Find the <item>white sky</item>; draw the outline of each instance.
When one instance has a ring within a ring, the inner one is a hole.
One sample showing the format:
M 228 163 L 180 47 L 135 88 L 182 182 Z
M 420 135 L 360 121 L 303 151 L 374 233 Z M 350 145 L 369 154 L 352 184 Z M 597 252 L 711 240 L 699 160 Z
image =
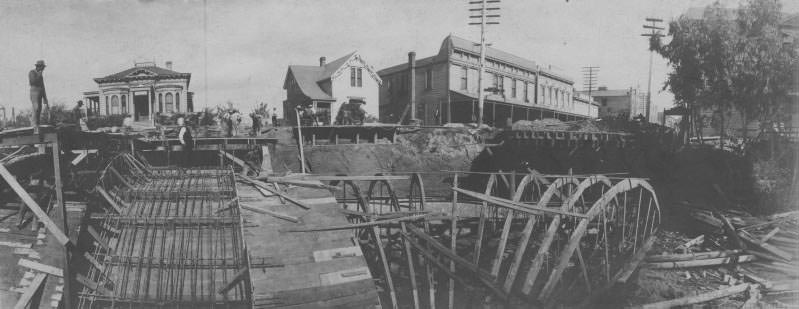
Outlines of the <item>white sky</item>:
M 285 94 L 282 84 L 288 64 L 317 64 L 321 55 L 330 61 L 356 49 L 377 70 L 407 61 L 407 51 L 415 50 L 419 59 L 437 52 L 444 37 L 450 33 L 477 41 L 480 29 L 468 25 L 468 0 L 224 0 L 207 0 L 207 34 L 203 26 L 203 2 L 198 0 L 177 1 L 49 0 L 3 0 L 0 4 L 0 101 L 0 105 L 29 108 L 27 73 L 38 58 L 46 61 L 45 81 L 50 101 L 72 104 L 82 97 L 82 91 L 98 90 L 92 79 L 130 68 L 135 61 L 156 61 L 160 67 L 166 60 L 173 60 L 173 70 L 192 73 L 190 90 L 194 91 L 196 108 L 232 101 L 247 112 L 259 101 L 281 108 Z M 582 91 L 581 66 L 600 66 L 599 84 L 614 88 L 639 87 L 646 92 L 649 53 L 642 26 L 645 17 L 659 17 L 667 22 L 692 7 L 708 5 L 711 0 L 517 0 L 502 0 L 501 24 L 490 28 L 487 39 L 495 47 L 552 67 L 575 80 L 575 87 Z M 659 109 L 671 104 L 673 96 L 660 90 L 668 68 L 663 60 L 655 56 L 653 100 Z M 783 1 L 784 11 L 799 12 L 799 1 Z M 740 0 L 723 0 L 724 5 L 736 7 Z M 205 92 L 206 64 L 208 85 Z M 209 54 L 205 62 L 204 46 Z

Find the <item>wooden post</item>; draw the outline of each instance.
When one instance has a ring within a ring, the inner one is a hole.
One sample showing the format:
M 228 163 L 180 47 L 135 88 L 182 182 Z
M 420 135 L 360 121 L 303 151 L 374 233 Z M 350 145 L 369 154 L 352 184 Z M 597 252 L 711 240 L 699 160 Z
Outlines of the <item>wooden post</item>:
M 412 252 L 411 246 L 405 237 L 403 237 L 404 245 L 407 259 L 408 263 L 410 280 L 411 280 L 412 293 L 414 304 L 414 309 L 419 309 L 420 307 L 418 291 L 416 279 L 416 275 L 415 271 L 414 260 L 415 260 Z M 407 234 L 406 223 L 404 222 L 400 222 L 401 228 L 403 234 Z
M 429 304 L 431 309 L 436 309 L 436 294 L 434 273 L 432 267 L 432 261 L 427 260 L 429 261 L 425 261 L 426 269 L 426 277 L 428 281 Z M 425 233 L 430 233 L 430 228 L 428 220 L 423 220 L 424 228 Z M 430 244 L 428 241 L 426 247 L 429 252 L 430 249 Z
M 374 235 L 385 274 L 388 287 L 389 287 L 390 297 L 392 304 L 392 308 L 399 309 L 396 297 L 396 293 L 394 287 L 389 265 L 386 256 L 380 236 L 379 228 L 373 224 L 372 229 Z
M 295 113 L 296 115 L 297 121 L 298 143 L 300 155 L 301 165 L 301 172 L 299 172 L 304 174 L 306 172 L 305 163 L 305 159 L 303 145 L 303 139 L 301 129 L 301 125 L 300 120 L 299 113 Z
M 52 142 L 53 171 L 55 183 L 56 199 L 56 208 L 60 209 L 60 211 L 63 221 L 63 230 L 68 240 L 69 226 L 66 208 L 63 197 L 63 187 L 60 170 L 60 150 L 58 141 Z M 64 245 L 64 257 L 65 257 L 63 269 L 64 273 L 64 292 L 63 294 L 64 308 L 73 308 L 71 298 L 71 287 L 70 256 L 70 246 Z
M 458 196 L 458 191 L 453 190 L 452 196 L 452 200 L 450 216 L 451 217 L 450 236 L 451 239 L 450 244 L 450 248 L 453 253 L 457 253 L 456 247 L 457 245 L 456 241 L 457 239 L 457 219 L 456 212 Z M 454 294 L 454 286 L 455 282 L 454 278 L 450 277 L 449 282 L 448 290 L 449 302 L 449 308 L 452 309 L 454 308 L 454 303 L 455 299 Z M 449 267 L 450 267 L 450 272 L 454 273 L 456 272 L 455 265 L 455 261 L 451 259 Z M 456 173 L 453 179 L 453 187 L 458 187 L 458 176 Z

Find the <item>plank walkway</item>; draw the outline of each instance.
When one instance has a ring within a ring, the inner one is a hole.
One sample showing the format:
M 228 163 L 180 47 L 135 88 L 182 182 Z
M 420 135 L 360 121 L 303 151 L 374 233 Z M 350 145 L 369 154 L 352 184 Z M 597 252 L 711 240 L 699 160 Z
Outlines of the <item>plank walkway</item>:
M 277 196 L 266 197 L 250 184 L 238 183 L 237 188 L 240 203 L 247 205 L 300 218 L 299 222 L 295 223 L 246 209 L 241 209 L 244 225 L 244 236 L 251 259 L 251 278 L 253 290 L 254 308 L 323 308 L 334 307 L 357 308 L 374 308 L 379 305 L 378 294 L 371 274 L 358 244 L 353 241 L 353 231 L 299 232 L 281 232 L 287 228 L 318 227 L 347 224 L 345 216 L 338 211 L 339 207 L 331 193 L 327 190 L 295 187 L 288 189 L 289 195 L 310 206 L 310 210 L 306 210 L 290 203 L 282 204 Z M 283 264 L 279 268 L 273 264 Z

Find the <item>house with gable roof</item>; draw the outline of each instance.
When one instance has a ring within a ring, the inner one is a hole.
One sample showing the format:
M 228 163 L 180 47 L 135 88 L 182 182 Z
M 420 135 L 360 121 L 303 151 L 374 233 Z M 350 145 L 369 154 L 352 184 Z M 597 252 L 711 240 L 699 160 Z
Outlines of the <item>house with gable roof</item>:
M 335 117 L 344 103 L 363 103 L 362 107 L 368 115 L 379 116 L 378 101 L 379 89 L 382 82 L 376 71 L 369 65 L 358 52 L 356 51 L 328 63 L 325 57 L 320 57 L 318 66 L 314 65 L 289 65 L 285 78 L 283 87 L 286 91 L 286 99 L 283 103 L 283 116 L 289 125 L 296 125 L 296 106 L 311 106 L 316 110 L 318 119 L 322 125 L 329 125 L 335 122 Z

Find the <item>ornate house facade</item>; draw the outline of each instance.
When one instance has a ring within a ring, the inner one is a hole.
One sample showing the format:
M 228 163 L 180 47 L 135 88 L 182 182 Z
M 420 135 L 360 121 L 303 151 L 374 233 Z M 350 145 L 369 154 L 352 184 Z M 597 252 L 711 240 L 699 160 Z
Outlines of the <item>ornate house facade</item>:
M 98 85 L 99 91 L 84 92 L 84 101 L 91 112 L 96 115 L 113 115 L 128 114 L 134 117 L 134 121 L 153 121 L 156 114 L 168 114 L 188 112 L 193 112 L 193 93 L 188 91 L 191 77 L 191 73 L 181 73 L 172 70 L 172 63 L 167 61 L 164 68 L 156 66 L 154 62 L 135 63 L 133 67 L 120 72 L 103 77 L 93 79 Z

